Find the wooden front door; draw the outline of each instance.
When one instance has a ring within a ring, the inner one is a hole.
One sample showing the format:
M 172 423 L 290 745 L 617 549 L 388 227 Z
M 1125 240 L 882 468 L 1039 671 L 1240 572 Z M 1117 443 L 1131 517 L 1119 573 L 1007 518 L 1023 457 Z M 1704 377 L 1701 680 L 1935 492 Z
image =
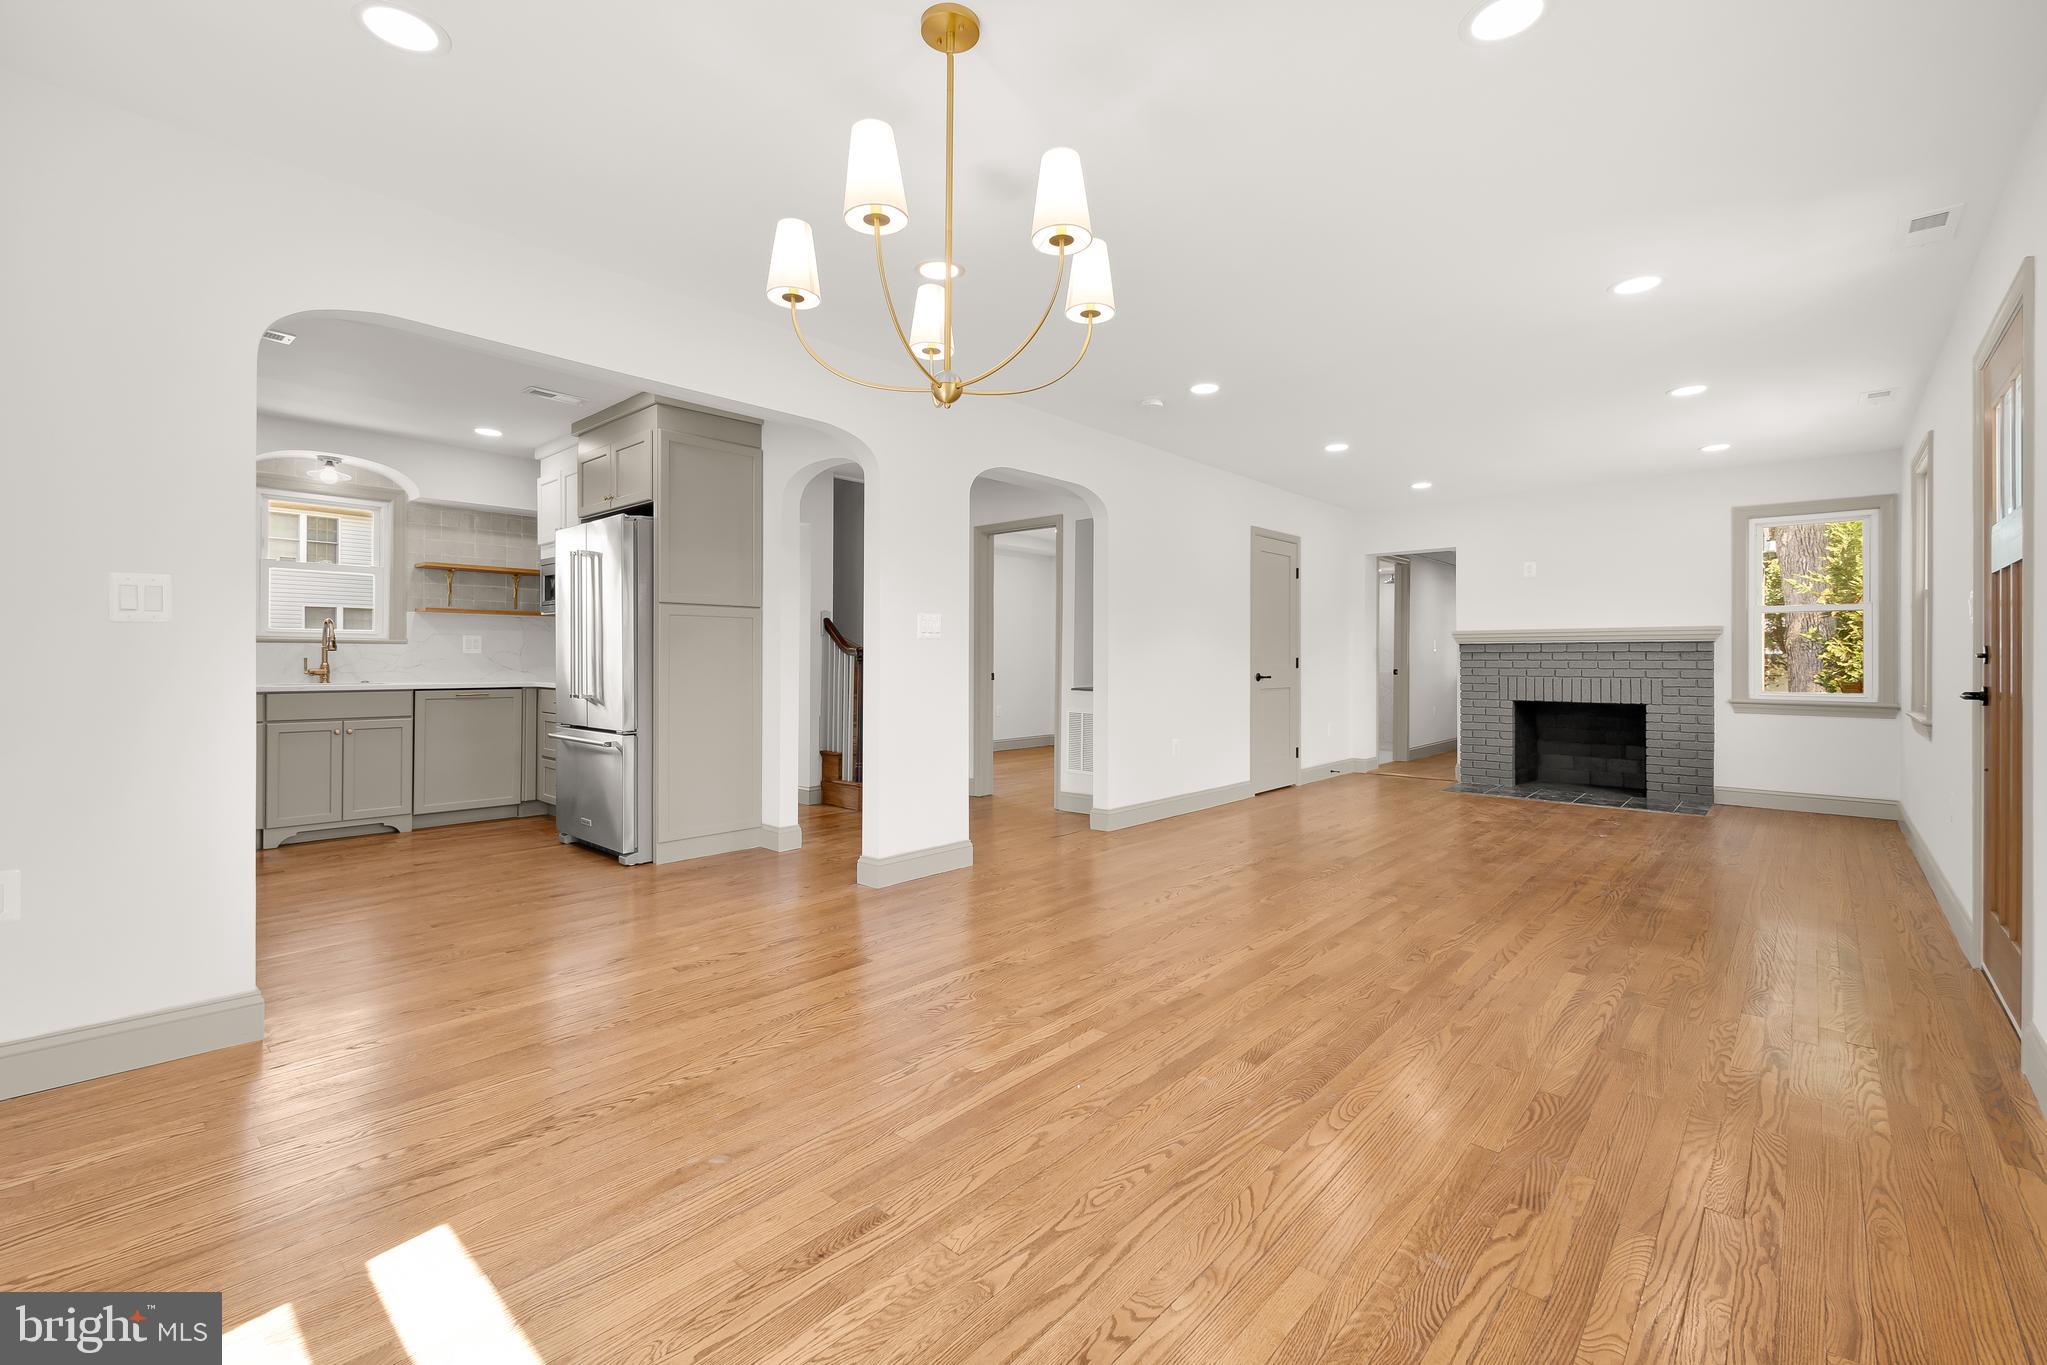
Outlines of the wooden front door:
M 2025 790 L 2023 780 L 2024 614 L 2024 513 L 2027 467 L 2024 373 L 2026 318 L 2023 306 L 2013 311 L 1979 367 L 1982 542 L 1985 554 L 1981 618 L 1984 718 L 1982 734 L 1983 785 L 1983 958 L 1986 972 L 2015 1020 L 2021 1007 L 2021 946 L 2024 941 L 2023 859 Z

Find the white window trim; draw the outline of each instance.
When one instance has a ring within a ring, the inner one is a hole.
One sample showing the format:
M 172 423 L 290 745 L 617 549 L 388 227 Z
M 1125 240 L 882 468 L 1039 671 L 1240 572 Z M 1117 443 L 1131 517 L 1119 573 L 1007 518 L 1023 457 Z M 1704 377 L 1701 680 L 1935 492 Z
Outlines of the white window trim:
M 1929 430 L 1910 464 L 1909 486 L 1912 502 L 1911 586 L 1907 604 L 1912 614 L 1912 662 L 1906 713 L 1923 731 L 1932 729 L 1933 587 L 1933 470 L 1934 434 Z
M 1897 698 L 1898 500 L 1895 494 L 1735 508 L 1733 512 L 1733 606 L 1730 624 L 1730 707 L 1737 712 L 1844 715 L 1895 715 L 1899 709 Z M 1865 536 L 1865 597 L 1874 594 L 1864 605 L 1865 671 L 1875 685 L 1860 696 L 1771 695 L 1760 693 L 1760 664 L 1753 626 L 1762 614 L 1761 547 L 1758 539 L 1763 523 L 1868 517 L 1872 525 Z
M 318 628 L 283 633 L 269 627 L 263 576 L 269 566 L 281 562 L 268 559 L 267 504 L 273 497 L 301 503 L 323 501 L 372 509 L 378 514 L 377 563 L 370 570 L 378 576 L 379 629 L 369 633 L 338 632 L 340 643 L 403 643 L 406 638 L 405 591 L 410 575 L 404 571 L 404 494 L 398 489 L 367 487 L 340 493 L 328 484 L 265 472 L 256 486 L 254 525 L 257 582 L 255 595 L 256 635 L 258 642 L 306 643 L 320 638 Z

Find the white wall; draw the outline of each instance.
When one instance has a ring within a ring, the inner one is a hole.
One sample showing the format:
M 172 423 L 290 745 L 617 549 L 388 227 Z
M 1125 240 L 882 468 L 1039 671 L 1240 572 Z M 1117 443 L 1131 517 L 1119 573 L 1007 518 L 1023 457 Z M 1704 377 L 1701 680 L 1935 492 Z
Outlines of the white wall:
M 801 618 L 804 630 L 803 667 L 798 683 L 799 707 L 798 713 L 797 784 L 805 788 L 817 787 L 821 781 L 821 762 L 817 743 L 819 702 L 817 684 L 822 674 L 824 638 L 819 621 L 833 612 L 833 584 L 832 561 L 834 538 L 833 507 L 834 475 L 829 472 L 817 474 L 800 495 L 801 550 L 799 571 L 803 595 Z
M 1414 557 L 1409 563 L 1409 610 L 1407 624 L 1409 669 L 1409 749 L 1457 739 L 1459 664 L 1456 638 L 1456 570 L 1452 565 L 1425 557 Z
M 2026 257 L 2047 264 L 2047 104 L 2043 104 L 1995 210 L 1974 220 L 1981 243 L 1977 261 L 1936 361 L 1919 390 L 1915 415 L 1893 473 L 1902 488 L 1909 488 L 1909 463 L 1926 433 L 1934 438 L 1932 727 L 1903 726 L 1901 795 L 1907 818 L 1962 907 L 1957 937 L 1972 960 L 1980 962 L 1981 913 L 1974 889 L 1979 846 L 1975 826 L 1978 707 L 1959 699 L 1959 692 L 1979 685 L 1972 603 L 1978 563 L 1975 536 L 1975 354 Z M 2047 1094 L 2047 952 L 2032 949 L 2024 1023 L 2029 1080 Z M 2047 803 L 2036 789 L 2027 816 L 2026 894 L 2036 946 L 2043 912 L 2038 888 L 2039 849 L 2047 848 Z M 2037 656 L 2028 661 L 2028 736 L 2036 776 L 2047 774 L 2047 726 L 2029 718 L 2047 716 L 2047 670 Z M 2033 447 L 2028 487 L 2038 489 L 2039 444 L 2047 435 L 2037 396 L 2047 373 L 2040 360 L 2047 273 L 2040 273 L 2034 298 Z M 2039 623 L 2047 611 L 2047 596 L 2032 589 L 2033 641 L 2047 641 Z
M 422 500 L 496 511 L 537 513 L 537 463 L 523 454 L 493 454 L 375 431 L 260 412 L 256 415 L 256 454 L 261 455 L 280 450 L 316 451 L 362 458 L 398 471 L 409 496 Z
M 1732 508 L 1761 503 L 1897 492 L 1898 463 L 1888 452 L 1862 457 L 1732 466 L 1670 476 L 1463 501 L 1416 496 L 1394 511 L 1362 518 L 1364 540 L 1382 551 L 1420 544 L 1455 550 L 1458 630 L 1717 625 L 1732 628 Z M 1716 649 L 1716 786 L 1892 800 L 1900 795 L 1897 717 L 1738 714 L 1731 709 L 1727 638 Z M 1537 565 L 1533 578 L 1522 574 L 1527 562 Z
M 1049 736 L 1054 732 L 1056 695 L 1061 685 L 1058 678 L 1057 566 L 1049 540 L 1041 546 L 1020 535 L 1003 535 L 994 539 L 993 574 L 994 740 Z
M 1102 713 L 1097 805 L 1118 807 L 1248 780 L 1249 536 L 1254 524 L 1303 537 L 1304 762 L 1353 755 L 1352 516 L 1346 511 L 1063 421 L 1032 405 L 990 401 L 935 414 L 927 402 L 844 385 L 808 363 L 753 287 L 707 273 L 694 293 L 539 248 L 286 163 L 256 159 L 199 136 L 12 74 L 0 86 L 0 124 L 37 133 L 0 141 L 0 178 L 13 192 L 0 224 L 0 353 L 12 450 L 75 450 L 78 412 L 115 436 L 95 442 L 88 467 L 99 493 L 90 537 L 53 511 L 76 504 L 79 459 L 15 459 L 0 515 L 0 578 L 37 589 L 8 595 L 0 707 L 38 720 L 17 733 L 0 790 L 0 867 L 23 872 L 24 915 L 0 929 L 0 1041 L 241 994 L 254 986 L 252 605 L 246 518 L 259 330 L 281 317 L 320 307 L 398 318 L 639 378 L 679 397 L 765 417 L 764 822 L 794 824 L 802 650 L 798 491 L 819 468 L 853 459 L 867 473 L 867 752 L 863 852 L 890 856 L 967 839 L 969 486 L 984 468 L 1019 468 L 1090 490 L 1099 499 L 1097 701 Z M 117 570 L 169 572 L 174 582 L 172 622 L 116 624 L 106 619 L 105 574 Z M 64 662 L 66 686 L 52 691 L 19 658 L 26 645 Z M 939 638 L 917 637 L 919 613 L 942 615 Z M 847 362 L 878 369 L 892 358 L 878 346 Z M 531 468 L 514 506 L 531 508 Z

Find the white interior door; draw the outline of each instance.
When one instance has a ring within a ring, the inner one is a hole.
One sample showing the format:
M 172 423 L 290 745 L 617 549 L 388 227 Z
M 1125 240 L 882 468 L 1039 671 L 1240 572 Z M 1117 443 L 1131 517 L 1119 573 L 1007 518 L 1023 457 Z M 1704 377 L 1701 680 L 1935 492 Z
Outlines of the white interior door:
M 1266 532 L 1253 532 L 1251 594 L 1251 781 L 1255 793 L 1294 785 L 1299 779 L 1299 542 Z

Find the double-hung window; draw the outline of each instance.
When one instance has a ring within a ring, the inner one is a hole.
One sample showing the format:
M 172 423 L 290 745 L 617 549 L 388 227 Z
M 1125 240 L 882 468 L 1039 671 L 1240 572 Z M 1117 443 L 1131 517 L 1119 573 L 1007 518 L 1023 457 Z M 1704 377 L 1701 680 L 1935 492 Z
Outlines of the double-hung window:
M 389 610 L 393 535 L 389 502 L 259 489 L 259 633 L 273 638 L 318 637 L 326 620 L 333 619 L 340 638 L 377 639 L 390 636 Z
M 1896 498 L 1886 497 L 1736 510 L 1735 518 L 1736 602 L 1733 705 L 1739 707 L 1856 711 L 1895 710 L 1892 541 Z

